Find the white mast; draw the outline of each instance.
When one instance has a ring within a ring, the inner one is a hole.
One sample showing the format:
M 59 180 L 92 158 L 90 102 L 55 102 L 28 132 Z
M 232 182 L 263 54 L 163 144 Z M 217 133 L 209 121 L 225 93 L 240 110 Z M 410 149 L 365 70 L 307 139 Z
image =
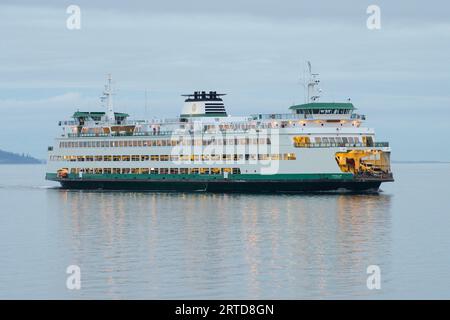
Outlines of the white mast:
M 309 74 L 310 78 L 307 84 L 307 103 L 312 103 L 319 99 L 321 90 L 320 89 L 316 90 L 316 85 L 317 87 L 320 82 L 320 80 L 318 80 L 318 75 L 320 75 L 316 73 L 312 73 L 311 63 L 309 61 L 307 62 L 308 66 Z
M 113 95 L 112 82 L 112 78 L 111 74 L 108 74 L 107 83 L 105 86 L 105 89 L 103 93 L 102 100 L 102 101 L 106 101 L 107 112 L 106 113 L 106 121 L 114 123 L 115 121 L 115 117 L 114 113 L 112 95 Z

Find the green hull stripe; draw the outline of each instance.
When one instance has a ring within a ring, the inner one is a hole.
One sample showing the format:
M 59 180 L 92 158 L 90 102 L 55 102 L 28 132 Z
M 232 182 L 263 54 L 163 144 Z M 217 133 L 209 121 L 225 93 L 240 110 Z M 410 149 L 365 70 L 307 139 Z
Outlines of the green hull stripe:
M 349 173 L 338 173 L 334 174 L 276 174 L 272 175 L 250 174 L 229 174 L 228 179 L 224 179 L 223 175 L 219 174 L 215 175 L 211 174 L 136 174 L 83 174 L 82 179 L 76 174 L 69 174 L 68 178 L 64 179 L 73 180 L 154 180 L 193 180 L 198 181 L 221 180 L 240 180 L 255 181 L 262 180 L 266 181 L 271 180 L 349 180 L 353 179 L 353 174 Z M 55 173 L 47 173 L 46 176 L 47 180 L 59 181 L 60 180 Z

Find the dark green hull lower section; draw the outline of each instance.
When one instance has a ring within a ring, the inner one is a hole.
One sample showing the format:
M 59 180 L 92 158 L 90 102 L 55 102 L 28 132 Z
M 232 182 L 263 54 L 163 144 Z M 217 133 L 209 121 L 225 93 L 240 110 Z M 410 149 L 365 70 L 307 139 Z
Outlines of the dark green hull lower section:
M 131 190 L 154 191 L 183 191 L 224 192 L 228 193 L 235 192 L 242 193 L 246 192 L 257 193 L 275 193 L 279 192 L 283 193 L 296 192 L 329 191 L 343 189 L 356 192 L 372 190 L 377 191 L 382 181 L 375 181 L 315 180 L 289 181 L 206 181 L 202 182 L 198 181 L 173 181 L 168 180 L 164 181 L 141 181 L 137 180 L 127 181 L 126 180 L 116 181 L 86 180 L 63 180 L 59 181 L 63 188 L 72 189 L 91 189 L 114 190 Z
M 65 178 L 60 178 L 55 174 L 47 172 L 46 179 L 59 182 L 63 188 L 74 189 L 129 190 L 154 191 L 182 191 L 228 193 L 277 193 L 310 192 L 345 190 L 357 192 L 369 191 L 377 191 L 382 182 L 393 181 L 392 176 L 377 178 L 373 177 L 357 178 L 351 174 L 278 174 L 269 176 L 265 175 L 231 175 L 226 179 L 219 175 L 104 175 L 88 174 L 81 178 L 71 174 Z

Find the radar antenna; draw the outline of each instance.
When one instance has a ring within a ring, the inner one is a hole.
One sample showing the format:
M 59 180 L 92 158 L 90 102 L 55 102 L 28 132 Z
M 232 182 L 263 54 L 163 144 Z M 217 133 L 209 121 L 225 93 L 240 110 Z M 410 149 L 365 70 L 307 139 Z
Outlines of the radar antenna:
M 310 61 L 307 61 L 308 68 L 309 74 L 309 80 L 307 84 L 306 91 L 307 89 L 306 95 L 307 99 L 307 103 L 311 103 L 316 102 L 319 100 L 322 90 L 315 88 L 319 85 L 320 81 L 318 78 L 319 74 L 317 73 L 312 73 L 312 69 Z
M 112 78 L 111 74 L 108 74 L 107 83 L 103 92 L 103 96 L 101 97 L 101 101 L 106 103 L 107 112 L 106 113 L 106 121 L 111 122 L 115 122 L 115 116 L 114 112 L 112 94 L 113 96 L 112 82 Z

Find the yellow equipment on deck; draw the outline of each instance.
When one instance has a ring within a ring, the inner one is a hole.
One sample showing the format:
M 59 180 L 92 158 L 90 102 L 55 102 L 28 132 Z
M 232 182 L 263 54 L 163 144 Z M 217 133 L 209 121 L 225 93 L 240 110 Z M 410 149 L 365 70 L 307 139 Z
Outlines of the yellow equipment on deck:
M 342 172 L 350 172 L 355 174 L 360 173 L 390 173 L 390 154 L 379 150 L 352 150 L 347 152 L 342 152 L 336 153 L 336 160 Z

